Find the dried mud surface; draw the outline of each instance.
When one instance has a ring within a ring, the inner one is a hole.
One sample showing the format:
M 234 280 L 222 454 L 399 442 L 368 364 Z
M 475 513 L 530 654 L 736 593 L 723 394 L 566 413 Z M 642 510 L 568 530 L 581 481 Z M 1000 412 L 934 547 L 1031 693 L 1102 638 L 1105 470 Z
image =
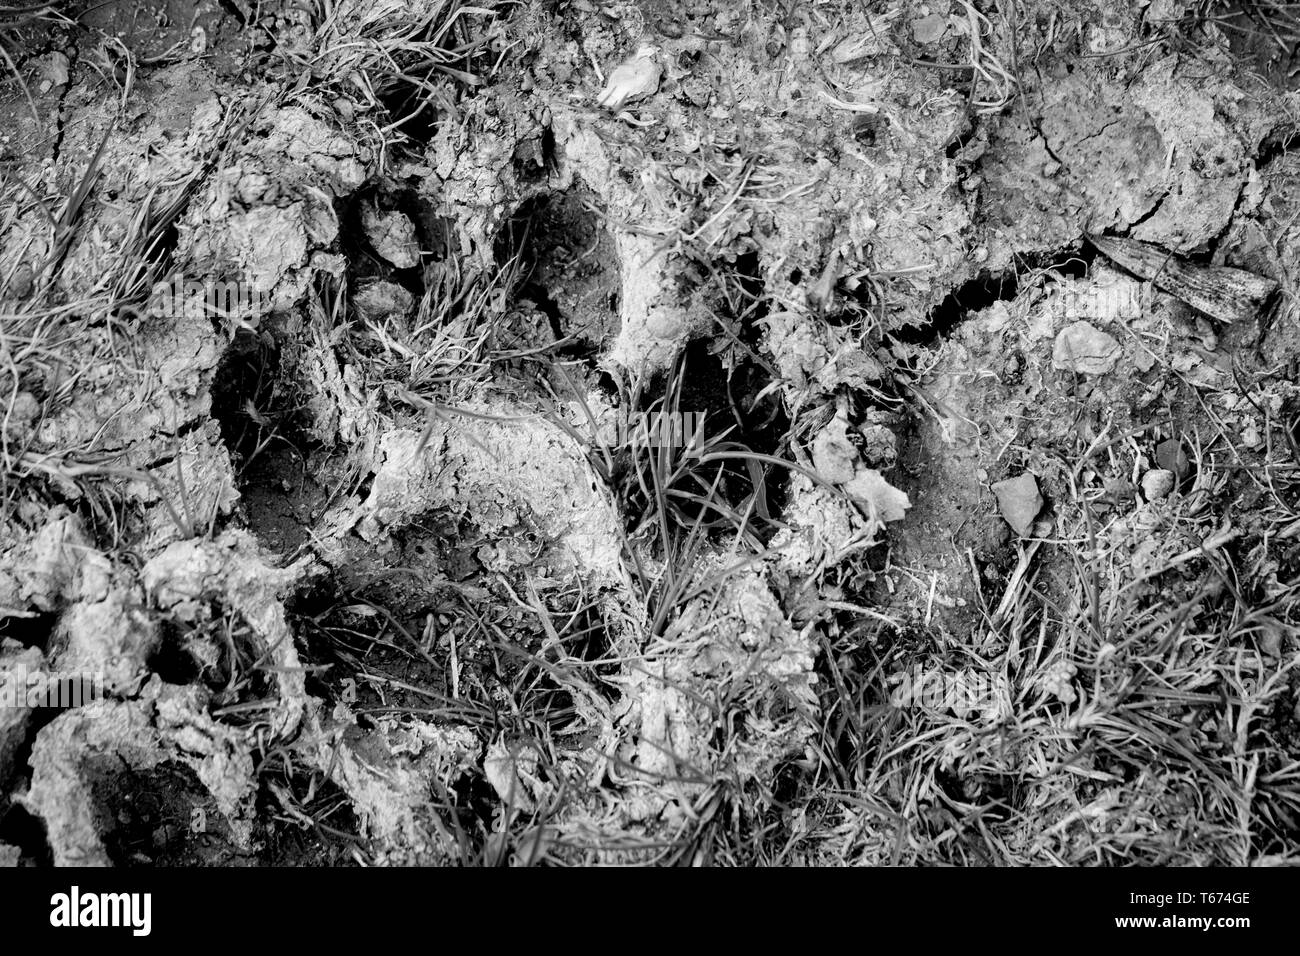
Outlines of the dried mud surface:
M 102 675 L 107 699 L 83 709 L 0 708 L 0 849 L 29 864 L 176 865 L 606 862 L 1268 862 L 1297 852 L 1300 638 L 1300 224 L 1300 77 L 1272 49 L 1195 19 L 1193 3 L 727 3 L 692 0 L 477 5 L 421 0 L 295 4 L 95 4 L 74 25 L 34 21 L 6 39 L 21 77 L 0 95 L 0 458 L 0 677 L 44 671 Z M 1229 266 L 1275 282 L 1278 291 L 1245 322 L 1218 322 L 1107 258 L 1088 237 L 1142 240 L 1194 264 Z M 619 423 L 669 403 L 706 415 L 706 442 L 728 465 L 681 465 L 677 496 L 655 494 L 659 459 L 623 445 Z M 186 298 L 156 309 L 157 281 L 237 283 L 242 299 L 218 315 Z M 897 695 L 916 672 L 963 692 L 921 709 Z

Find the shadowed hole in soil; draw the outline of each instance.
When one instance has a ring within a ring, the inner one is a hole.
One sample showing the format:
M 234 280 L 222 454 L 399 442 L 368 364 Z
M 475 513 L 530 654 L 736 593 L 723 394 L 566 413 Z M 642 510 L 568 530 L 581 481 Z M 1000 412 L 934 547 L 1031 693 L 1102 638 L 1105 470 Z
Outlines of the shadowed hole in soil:
M 649 469 L 661 467 L 660 447 L 672 447 L 670 469 L 680 477 L 667 488 L 672 521 L 691 528 L 698 518 L 705 529 L 733 529 L 748 511 L 748 528 L 762 538 L 774 531 L 787 499 L 789 469 L 744 458 L 750 453 L 780 458 L 791 423 L 779 390 L 772 387 L 774 370 L 761 353 L 761 323 L 768 305 L 757 253 L 746 253 L 727 263 L 720 263 L 708 274 L 696 269 L 688 276 L 694 289 L 711 292 L 718 335 L 689 341 L 669 370 L 658 373 L 633 391 L 628 427 L 637 429 L 639 441 L 620 444 L 612 478 L 629 531 L 639 528 L 656 509 L 647 492 L 656 486 Z M 734 454 L 733 460 L 691 466 L 702 454 Z M 716 501 L 715 507 L 685 498 L 683 494 Z M 665 405 L 676 394 L 675 408 Z
M 132 768 L 123 758 L 98 754 L 86 767 L 97 826 L 112 864 L 119 867 L 172 866 L 325 865 L 347 863 L 352 857 L 346 852 L 360 842 L 358 822 L 346 796 L 333 783 L 300 769 L 290 774 L 273 761 L 261 767 L 255 830 L 256 848 L 242 849 L 213 797 L 189 765 L 170 759 L 148 768 Z M 38 821 L 14 820 L 27 844 L 39 850 L 34 841 L 44 833 Z
M 0 618 L 0 640 L 13 640 L 25 647 L 36 647 L 44 650 L 48 645 L 59 616 L 57 612 L 35 613 L 29 616 L 16 615 Z
M 314 508 L 324 495 L 306 462 L 315 446 L 307 432 L 310 421 L 297 386 L 282 374 L 282 349 L 270 332 L 239 332 L 217 367 L 212 389 L 212 413 L 220 425 L 222 438 L 231 456 L 243 510 L 249 526 L 275 551 L 292 551 L 306 540 Z
M 234 726 L 242 726 L 263 718 L 266 709 L 278 700 L 278 686 L 261 640 L 243 616 L 237 611 L 216 609 L 208 619 L 191 626 L 164 620 L 160 645 L 149 661 L 150 668 L 168 683 L 180 685 L 200 683 L 213 694 L 207 708 L 212 716 Z
M 190 649 L 185 646 L 184 635 L 186 631 L 182 625 L 166 617 L 162 622 L 162 638 L 157 648 L 148 661 L 149 669 L 167 683 L 183 686 L 199 679 L 202 671 L 201 663 Z
M 349 288 L 359 288 L 363 280 L 377 279 L 393 282 L 403 287 L 418 304 L 425 289 L 423 264 L 424 256 L 414 266 L 398 266 L 384 258 L 371 244 L 364 226 L 364 210 L 371 209 L 379 216 L 394 213 L 404 214 L 415 228 L 415 238 L 420 250 L 444 259 L 451 253 L 451 233 L 445 222 L 429 212 L 426 205 L 411 191 L 385 192 L 371 184 L 335 202 L 335 209 L 339 224 L 339 247 L 348 264 Z
M 361 824 L 346 793 L 318 770 L 309 770 L 300 763 L 284 760 L 282 751 L 269 757 L 259 768 L 259 788 L 256 803 L 260 825 L 261 858 L 271 865 L 348 865 L 357 862 L 356 851 L 366 843 L 361 836 Z
M 978 805 L 981 819 L 993 823 L 1006 823 L 1018 807 L 1019 783 L 1013 775 L 977 772 L 965 774 L 955 771 L 941 771 L 936 774 L 936 780 L 945 796 L 955 804 Z M 979 847 L 979 842 L 975 841 L 973 845 Z
M 449 652 L 436 643 L 436 611 L 424 601 L 399 607 L 382 588 L 369 595 L 335 590 L 337 583 L 325 580 L 298 595 L 290 604 L 290 619 L 303 649 L 304 662 L 311 668 L 306 690 L 324 699 L 346 703 L 366 726 L 371 724 L 371 713 L 421 712 L 439 709 L 452 697 Z M 430 615 L 434 617 L 433 627 L 427 626 Z
M 1300 127 L 1293 125 L 1288 125 L 1268 135 L 1260 145 L 1255 156 L 1255 167 L 1260 170 L 1280 157 L 1284 156 L 1300 147 Z
M 536 348 L 560 341 L 564 343 L 552 351 L 558 357 L 591 360 L 614 340 L 620 326 L 621 278 L 615 243 L 597 210 L 598 195 L 578 184 L 564 192 L 539 196 L 523 203 L 501 229 L 494 244 L 495 259 L 503 269 L 513 263 L 516 277 L 513 295 L 512 331 L 515 348 Z
M 521 139 L 514 152 L 512 159 L 512 167 L 518 182 L 528 185 L 534 185 L 548 178 L 556 170 L 556 144 L 553 130 L 549 125 L 541 128 L 536 135 Z
M 101 755 L 94 758 L 87 769 L 98 828 L 110 859 L 116 867 L 171 865 L 193 866 L 238 865 L 242 858 L 253 863 L 248 854 L 235 847 L 230 830 L 211 795 L 188 766 L 176 761 L 165 761 L 151 768 L 132 769 L 122 758 Z
M 1014 267 L 999 273 L 983 272 L 952 291 L 929 314 L 927 324 L 917 327 L 908 327 L 889 333 L 897 340 L 908 344 L 927 345 L 948 337 L 971 313 L 981 311 L 1000 301 L 1004 302 L 1014 300 L 1021 291 L 1021 276 L 1049 269 L 1065 279 L 1084 279 L 1098 253 L 1092 245 L 1085 243 L 1080 250 L 1064 250 L 1060 252 L 1018 255 Z
M 406 712 L 472 724 L 497 709 L 496 689 L 504 690 L 515 702 L 518 717 L 530 722 L 563 723 L 571 717 L 575 701 L 549 670 L 543 647 L 549 633 L 536 613 L 506 613 L 501 607 L 470 609 L 454 587 L 440 592 L 393 586 L 392 582 L 377 582 L 352 590 L 329 578 L 303 591 L 290 603 L 290 617 L 309 669 L 308 692 L 327 700 L 344 702 L 366 723 L 370 715 Z M 560 595 L 541 595 L 542 602 L 568 659 L 584 662 L 586 683 L 614 701 L 619 693 L 607 680 L 617 676 L 618 666 L 609 662 L 613 645 L 598 603 L 583 604 Z M 393 559 L 400 563 L 402 550 Z
M 35 866 L 48 867 L 54 865 L 44 823 L 18 803 L 5 797 L 0 799 L 0 843 L 19 848 L 21 860 Z
M 511 609 L 504 595 L 471 605 L 453 588 L 442 598 L 403 597 L 400 590 L 379 582 L 355 592 L 340 588 L 337 580 L 326 579 L 305 590 L 289 603 L 289 613 L 308 671 L 307 690 L 330 706 L 345 704 L 362 729 L 374 730 L 380 716 L 394 716 L 444 727 L 469 727 L 483 744 L 499 736 L 574 740 L 583 720 L 567 681 L 557 677 L 558 647 L 547 644 L 548 632 L 537 615 Z M 574 604 L 561 595 L 544 594 L 536 598 L 544 603 L 563 650 L 563 671 L 612 702 L 620 698 L 612 642 L 598 603 Z M 482 849 L 501 800 L 478 769 L 451 769 L 446 779 L 432 779 L 432 806 L 447 822 L 449 817 L 460 825 L 461 852 L 471 858 Z
M 680 359 L 681 390 L 676 411 L 667 416 L 670 430 L 663 439 L 679 445 L 675 458 L 689 463 L 692 447 L 709 452 L 736 452 L 736 460 L 696 467 L 670 489 L 706 496 L 720 468 L 717 496 L 732 510 L 743 514 L 758 493 L 752 512 L 756 531 L 779 518 L 787 497 L 789 471 L 778 466 L 748 461 L 742 457 L 747 451 L 779 458 L 791 422 L 777 390 L 765 392 L 772 379 L 766 368 L 737 350 L 730 351 L 736 363 L 729 369 L 723 356 L 729 351 L 716 340 L 698 339 L 689 343 Z M 616 460 L 616 484 L 632 489 L 631 498 L 623 507 L 633 525 L 648 506 L 637 479 L 619 480 L 619 473 L 633 466 L 626 453 Z M 642 395 L 639 410 L 648 422 L 660 422 L 661 400 L 669 387 L 669 373 L 660 373 Z M 684 521 L 693 522 L 703 509 L 703 521 L 721 527 L 733 526 L 716 512 L 691 501 L 677 500 Z M 690 435 L 699 427 L 703 438 L 691 447 Z M 648 474 L 643 476 L 645 487 L 654 487 Z
M 377 93 L 377 98 L 388 114 L 392 123 L 402 122 L 396 129 L 419 147 L 426 146 L 437 131 L 438 111 L 433 100 L 422 94 L 422 90 L 414 85 L 399 83 Z

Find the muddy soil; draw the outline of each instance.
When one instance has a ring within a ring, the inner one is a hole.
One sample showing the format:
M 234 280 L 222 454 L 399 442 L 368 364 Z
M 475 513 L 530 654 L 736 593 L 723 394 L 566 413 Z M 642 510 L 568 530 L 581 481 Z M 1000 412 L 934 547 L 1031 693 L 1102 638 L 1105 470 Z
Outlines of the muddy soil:
M 39 672 L 100 677 L 103 699 L 65 710 L 14 704 L 0 712 L 0 849 L 24 864 L 199 865 L 430 863 L 1255 863 L 1292 858 L 1300 831 L 1290 770 L 1300 738 L 1300 385 L 1300 77 L 1288 15 L 1184 2 L 738 4 L 695 0 L 487 4 L 401 0 L 316 4 L 169 2 L 69 4 L 67 19 L 32 17 L 0 36 L 15 65 L 0 96 L 0 236 L 0 682 Z

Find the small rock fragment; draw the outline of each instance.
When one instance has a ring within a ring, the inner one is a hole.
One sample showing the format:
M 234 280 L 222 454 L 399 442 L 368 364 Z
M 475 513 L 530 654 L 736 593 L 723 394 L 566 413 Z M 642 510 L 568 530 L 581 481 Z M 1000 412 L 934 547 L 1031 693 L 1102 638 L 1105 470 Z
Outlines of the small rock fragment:
M 854 466 L 857 455 L 857 450 L 847 437 L 847 415 L 842 409 L 819 433 L 814 440 L 812 452 L 815 470 L 828 482 L 841 483 L 850 481 L 854 476 Z
M 42 81 L 42 92 L 48 92 L 49 88 L 66 85 L 69 80 L 70 59 L 63 53 L 55 50 L 40 62 L 38 73 Z
M 362 225 L 368 239 L 378 254 L 397 268 L 410 268 L 419 264 L 419 248 L 416 240 L 414 224 L 406 215 L 398 211 L 381 211 L 368 203 L 362 207 Z
M 1153 501 L 1166 497 L 1173 489 L 1175 485 L 1175 475 L 1173 471 L 1162 468 L 1149 470 L 1142 476 L 1141 483 L 1144 497 L 1149 501 Z
M 862 453 L 868 465 L 881 469 L 887 469 L 893 467 L 897 460 L 898 454 L 897 440 L 893 431 L 884 424 L 868 422 L 862 425 L 859 430 L 864 442 Z
M 1265 657 L 1275 660 L 1282 658 L 1285 649 L 1284 644 L 1285 634 L 1281 627 L 1272 622 L 1262 622 L 1262 626 L 1257 639 L 1259 648 Z
M 1003 480 L 992 484 L 992 490 L 997 499 L 1000 512 L 1006 521 L 1019 536 L 1026 537 L 1031 534 L 1034 522 L 1044 503 L 1036 478 L 1033 474 L 1026 472 L 1016 477 Z
M 149 661 L 161 642 L 162 636 L 157 622 L 142 610 L 143 596 L 126 590 L 111 592 L 104 601 L 74 603 L 61 616 L 52 641 L 52 657 L 60 670 L 102 680 L 110 693 L 132 694 L 149 675 Z
M 851 495 L 869 503 L 871 512 L 880 523 L 903 520 L 911 503 L 907 494 L 891 485 L 877 470 L 858 466 L 852 481 L 846 483 L 844 490 Z
M 658 90 L 662 74 L 662 68 L 657 58 L 658 49 L 651 45 L 641 46 L 634 57 L 626 61 L 611 72 L 604 88 L 597 98 L 597 104 L 614 112 L 621 110 L 624 106 L 654 93 Z
M 911 27 L 914 39 L 919 43 L 926 44 L 937 42 L 947 33 L 950 21 L 948 16 L 938 13 L 934 13 L 911 22 Z
M 1112 370 L 1120 356 L 1121 348 L 1116 339 L 1085 321 L 1077 321 L 1063 329 L 1056 337 L 1053 354 L 1053 364 L 1055 368 L 1083 374 L 1100 375 Z

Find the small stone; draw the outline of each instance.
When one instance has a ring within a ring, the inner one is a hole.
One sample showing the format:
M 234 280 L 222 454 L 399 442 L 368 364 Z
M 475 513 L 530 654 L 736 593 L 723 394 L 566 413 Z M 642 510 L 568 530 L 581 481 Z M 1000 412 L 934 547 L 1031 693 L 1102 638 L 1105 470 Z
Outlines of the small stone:
M 30 264 L 23 262 L 18 265 L 11 279 L 9 290 L 16 298 L 21 299 L 26 298 L 32 291 L 35 277 L 34 272 Z
M 1000 512 L 1005 520 L 1019 536 L 1026 537 L 1031 534 L 1036 517 L 1044 505 L 1044 500 L 1040 492 L 1036 478 L 1033 474 L 1027 472 L 1015 477 L 1002 480 L 993 484 L 992 490 L 997 499 Z
M 651 45 L 641 46 L 635 56 L 621 64 L 611 72 L 604 88 L 597 99 L 597 104 L 616 113 L 626 105 L 653 94 L 658 90 L 663 71 L 657 57 L 658 49 Z
M 1149 501 L 1153 501 L 1164 498 L 1173 490 L 1176 481 L 1174 471 L 1161 468 L 1147 471 L 1142 477 L 1141 482 L 1144 497 Z
M 1257 638 L 1258 645 L 1261 652 L 1265 657 L 1275 660 L 1280 659 L 1284 652 L 1284 633 L 1279 626 L 1271 622 L 1263 622 Z
M 1122 351 L 1118 340 L 1085 321 L 1077 321 L 1066 327 L 1056 337 L 1053 354 L 1053 364 L 1055 368 L 1083 374 L 1098 375 L 1105 374 L 1113 369 Z
M 41 415 L 41 405 L 30 392 L 20 391 L 15 395 L 7 410 L 4 397 L 0 394 L 0 436 L 11 442 L 23 442 L 31 435 Z
M 398 268 L 411 268 L 419 264 L 419 249 L 415 234 L 415 227 L 409 217 L 398 211 L 381 211 L 367 203 L 362 209 L 362 226 L 369 241 L 379 255 Z
M 855 470 L 855 462 L 858 456 L 857 450 L 847 436 L 847 415 L 842 409 L 819 433 L 813 441 L 812 455 L 815 469 L 825 481 L 839 484 L 847 482 L 854 478 Z
M 1168 439 L 1158 444 L 1155 451 L 1156 461 L 1160 468 L 1171 472 L 1179 479 L 1185 478 L 1190 469 L 1190 462 L 1179 439 Z

